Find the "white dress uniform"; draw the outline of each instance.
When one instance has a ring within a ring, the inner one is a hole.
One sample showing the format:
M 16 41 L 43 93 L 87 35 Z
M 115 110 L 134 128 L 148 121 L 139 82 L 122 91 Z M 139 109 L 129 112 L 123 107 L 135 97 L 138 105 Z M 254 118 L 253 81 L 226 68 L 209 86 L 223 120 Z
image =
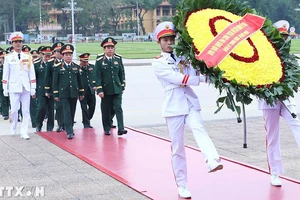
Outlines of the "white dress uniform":
M 300 149 L 300 122 L 298 118 L 299 117 L 293 118 L 290 113 L 287 109 L 288 108 L 292 113 L 296 113 L 296 106 L 294 98 L 290 98 L 282 102 L 288 107 L 286 108 L 281 102 L 279 102 L 272 106 L 267 104 L 265 100 L 258 100 L 258 108 L 263 111 L 263 116 L 265 121 L 266 137 L 266 142 L 268 161 L 270 172 L 270 174 L 275 175 L 279 175 L 284 172 L 282 162 L 280 147 L 280 137 L 279 133 L 280 123 L 280 116 L 286 120 L 289 125 L 298 146 Z
M 204 127 L 200 112 L 200 104 L 197 96 L 190 86 L 192 85 L 196 86 L 201 82 L 205 82 L 205 76 L 196 76 L 196 72 L 189 64 L 187 65 L 183 64 L 183 60 L 175 56 L 176 62 L 170 55 L 170 53 L 161 53 L 161 56 L 153 61 L 152 66 L 157 77 L 165 91 L 165 93 L 162 108 L 162 115 L 166 120 L 169 133 L 171 137 L 172 157 L 172 164 L 176 182 L 179 187 L 185 187 L 187 182 L 187 171 L 185 150 L 184 141 L 184 128 L 186 123 L 191 129 L 195 139 L 208 165 L 213 162 L 219 160 L 219 156 L 213 143 L 206 131 Z
M 20 52 L 20 60 L 18 54 L 18 53 L 14 51 L 6 55 L 4 64 L 3 75 L 3 92 L 6 97 L 9 94 L 11 105 L 10 115 L 12 124 L 11 125 L 11 133 L 14 134 L 16 133 L 17 124 L 18 120 L 18 111 L 20 107 L 20 102 L 22 105 L 22 110 L 23 118 L 21 126 L 21 137 L 25 139 L 29 139 L 28 134 L 28 126 L 30 118 L 29 110 L 30 102 L 30 96 L 35 94 L 36 84 L 36 80 L 33 62 L 32 61 L 32 56 L 28 53 Z

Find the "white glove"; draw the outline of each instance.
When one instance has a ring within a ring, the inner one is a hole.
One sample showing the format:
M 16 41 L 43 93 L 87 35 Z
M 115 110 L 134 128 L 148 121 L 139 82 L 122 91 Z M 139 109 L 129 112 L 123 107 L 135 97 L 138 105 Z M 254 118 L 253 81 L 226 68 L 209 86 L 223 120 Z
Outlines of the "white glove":
M 30 92 L 31 96 L 35 95 L 36 94 L 36 90 L 35 89 L 31 89 Z
M 7 90 L 3 90 L 3 95 L 6 97 L 8 97 L 8 91 Z
M 200 82 L 210 83 L 210 81 L 209 77 L 204 75 L 200 75 Z

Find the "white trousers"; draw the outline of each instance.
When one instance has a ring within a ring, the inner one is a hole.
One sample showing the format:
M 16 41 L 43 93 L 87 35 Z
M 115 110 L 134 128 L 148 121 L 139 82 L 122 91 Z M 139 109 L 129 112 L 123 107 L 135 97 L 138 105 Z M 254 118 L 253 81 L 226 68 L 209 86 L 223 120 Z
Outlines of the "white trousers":
M 270 171 L 270 174 L 276 175 L 280 175 L 284 172 L 280 148 L 280 137 L 279 133 L 280 121 L 280 116 L 284 118 L 287 122 L 293 134 L 297 144 L 300 149 L 300 122 L 298 118 L 293 118 L 287 109 L 280 103 L 278 103 L 282 105 L 280 105 L 279 109 L 263 109 L 263 116 L 265 121 L 266 137 L 266 147 L 268 159 L 268 163 Z M 295 105 L 289 105 L 288 107 L 291 112 L 297 113 Z
M 10 117 L 12 121 L 11 128 L 11 132 L 13 133 L 17 132 L 16 131 L 18 120 L 18 111 L 20 108 L 20 102 L 22 105 L 22 113 L 23 117 L 21 125 L 21 132 L 20 130 L 21 135 L 29 133 L 28 132 L 28 127 L 30 119 L 29 106 L 30 108 L 30 92 L 28 92 L 23 86 L 23 91 L 20 93 L 9 93 L 10 101 L 11 104 Z
M 171 117 L 167 117 L 166 120 L 168 129 L 171 139 L 171 144 L 172 158 L 171 160 L 176 183 L 178 187 L 182 186 L 186 186 L 187 180 L 187 169 L 185 149 L 184 142 L 184 128 L 186 123 L 191 129 L 198 146 L 202 153 L 206 162 L 209 163 L 214 160 L 219 159 L 219 156 L 214 145 L 212 141 L 208 135 L 205 128 L 204 129 L 203 123 L 200 112 L 191 107 L 188 115 L 184 115 Z

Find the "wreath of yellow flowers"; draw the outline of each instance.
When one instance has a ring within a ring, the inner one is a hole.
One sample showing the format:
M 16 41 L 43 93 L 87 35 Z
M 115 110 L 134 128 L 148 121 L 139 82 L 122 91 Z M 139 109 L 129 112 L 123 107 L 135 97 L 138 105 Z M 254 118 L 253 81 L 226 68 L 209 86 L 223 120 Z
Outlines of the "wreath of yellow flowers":
M 297 57 L 289 53 L 291 42 L 282 38 L 278 30 L 274 27 L 269 19 L 265 19 L 263 27 L 258 31 L 247 39 L 237 45 L 231 53 L 217 66 L 208 68 L 203 61 L 196 60 L 196 57 L 218 34 L 230 24 L 239 20 L 247 13 L 258 15 L 255 10 L 251 9 L 247 5 L 236 0 L 184 0 L 179 3 L 177 7 L 177 11 L 173 21 L 179 36 L 178 42 L 175 47 L 176 53 L 184 56 L 191 62 L 192 66 L 203 74 L 209 76 L 211 83 L 221 92 L 226 91 L 227 95 L 218 99 L 217 101 L 218 108 L 217 112 L 225 105 L 231 109 L 240 112 L 240 108 L 234 104 L 232 100 L 246 104 L 251 104 L 253 95 L 260 99 L 264 99 L 269 104 L 273 104 L 278 101 L 282 101 L 293 95 L 294 91 L 297 92 L 300 82 L 300 68 L 297 61 Z
M 280 81 L 283 75 L 282 70 L 282 66 L 280 58 L 277 54 L 276 51 L 268 39 L 267 39 L 262 31 L 258 31 L 245 41 L 241 42 L 233 51 L 230 55 L 225 58 L 219 65 L 219 68 L 224 71 L 223 77 L 230 81 L 235 79 L 238 82 L 245 85 L 265 85 Z M 232 22 L 240 20 L 242 17 L 238 16 L 226 11 L 217 9 L 205 9 L 193 13 L 187 18 L 186 25 L 187 31 L 192 39 L 196 52 L 201 52 L 217 34 L 227 27 Z

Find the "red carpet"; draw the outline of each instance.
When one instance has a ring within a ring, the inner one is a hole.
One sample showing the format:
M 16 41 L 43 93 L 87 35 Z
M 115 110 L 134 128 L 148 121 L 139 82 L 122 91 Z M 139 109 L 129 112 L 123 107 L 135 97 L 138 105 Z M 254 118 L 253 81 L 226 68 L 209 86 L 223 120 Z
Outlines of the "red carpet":
M 139 192 L 155 200 L 170 200 L 179 199 L 176 186 L 171 168 L 170 156 L 171 154 L 169 141 L 134 129 L 129 129 L 128 134 L 120 137 L 117 137 L 116 128 L 111 136 L 105 136 L 102 129 L 84 129 L 80 130 L 75 130 L 75 136 L 73 140 L 68 140 L 65 132 L 61 133 L 53 132 L 43 132 L 38 134 L 46 139 L 69 152 L 100 170 L 106 173 Z M 283 186 L 278 188 L 271 186 L 269 182 L 269 174 L 262 170 L 224 158 L 222 158 L 224 169 L 215 173 L 207 174 L 201 151 L 190 147 L 186 147 L 188 170 L 188 186 L 192 194 L 192 199 L 197 200 L 284 200 L 299 200 L 300 188 L 300 182 L 283 177 L 282 182 Z

